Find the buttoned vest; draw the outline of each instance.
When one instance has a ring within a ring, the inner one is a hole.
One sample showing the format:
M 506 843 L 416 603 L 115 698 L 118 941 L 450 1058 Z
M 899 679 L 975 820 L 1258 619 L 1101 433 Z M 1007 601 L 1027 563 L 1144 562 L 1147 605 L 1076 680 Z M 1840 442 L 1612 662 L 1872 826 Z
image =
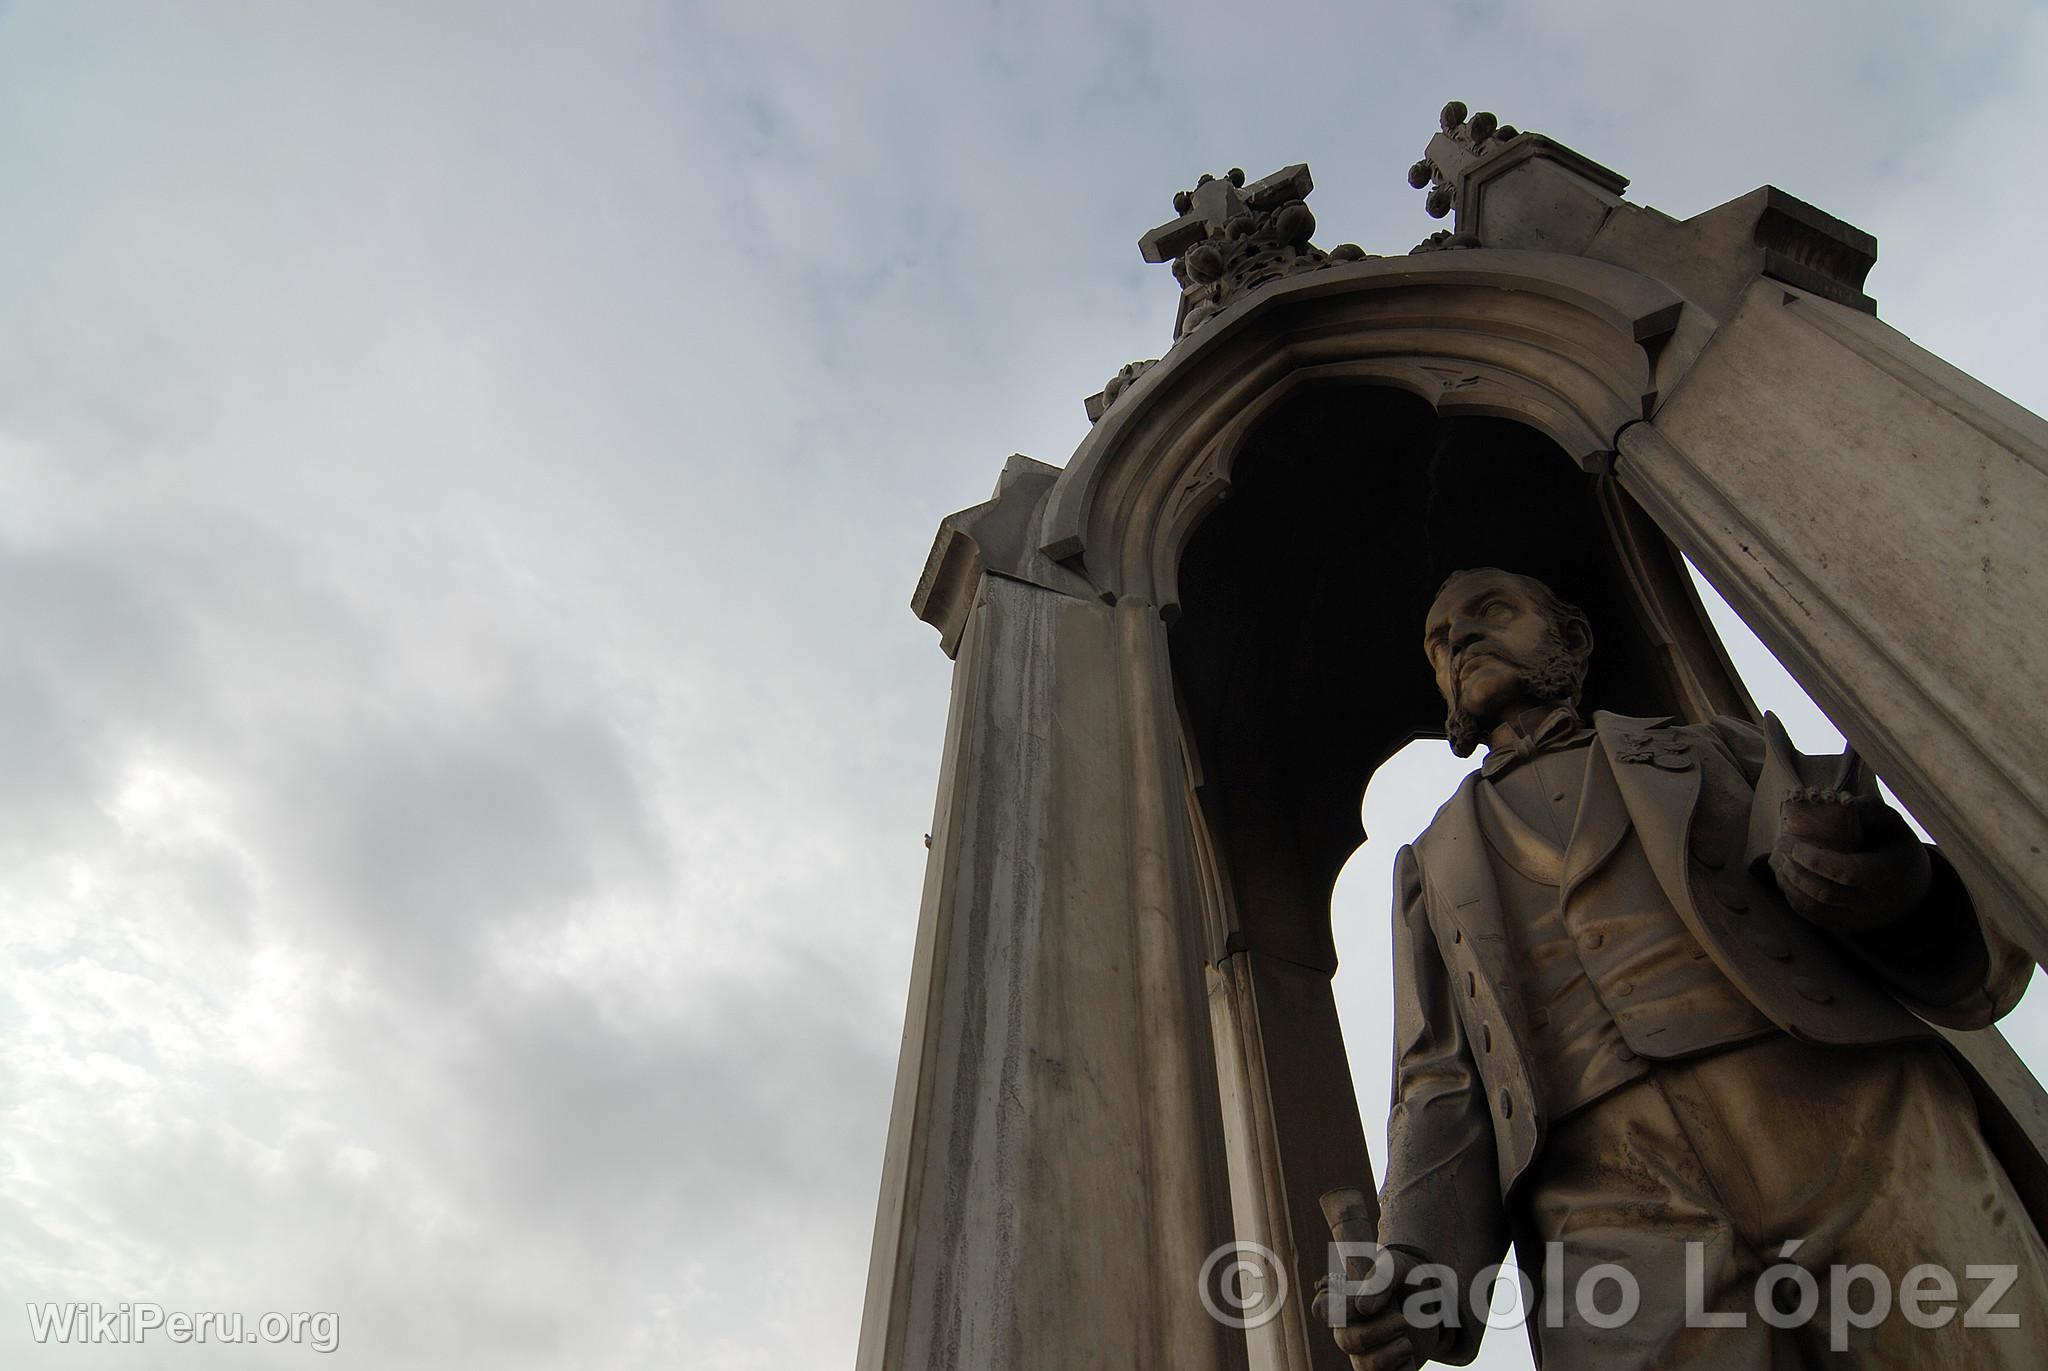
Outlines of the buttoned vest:
M 1530 1060 L 1545 1116 L 1555 1121 L 1645 1074 L 1649 1060 L 1688 1056 L 1777 1031 L 1729 981 L 1672 907 L 1631 826 L 1601 863 L 1566 892 L 1561 885 L 1570 843 L 1580 839 L 1577 820 L 1588 804 L 1619 803 L 1619 794 L 1596 794 L 1594 787 L 1615 788 L 1603 752 L 1585 742 L 1513 767 L 1477 786 L 1478 817 L 1517 969 Z

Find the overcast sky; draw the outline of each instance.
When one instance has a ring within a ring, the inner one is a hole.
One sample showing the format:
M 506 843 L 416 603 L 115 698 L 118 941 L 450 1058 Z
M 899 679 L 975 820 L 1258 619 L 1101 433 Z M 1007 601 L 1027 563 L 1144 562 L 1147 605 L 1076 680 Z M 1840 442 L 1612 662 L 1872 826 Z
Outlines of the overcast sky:
M 848 1365 L 856 1335 L 950 670 L 906 602 L 939 518 L 985 497 L 1010 451 L 1061 464 L 1087 429 L 1081 397 L 1168 342 L 1176 289 L 1134 246 L 1200 172 L 1312 163 L 1321 241 L 1400 253 L 1435 227 L 1403 179 L 1449 97 L 1550 134 L 1635 178 L 1635 199 L 1684 217 L 1770 182 L 1878 235 L 1871 289 L 1891 323 L 2036 411 L 2045 409 L 2039 141 L 2048 113 L 2048 14 L 2037 4 L 1023 4 L 0 4 L 0 1214 L 0 1365 L 303 1367 L 307 1351 L 36 1348 L 24 1300 L 153 1300 L 172 1310 L 338 1310 L 342 1364 L 371 1368 L 685 1367 L 710 1371 Z M 1384 1124 L 1386 862 L 1448 788 L 1442 749 L 1375 786 L 1368 847 L 1340 889 L 1348 1022 L 1375 1138 Z

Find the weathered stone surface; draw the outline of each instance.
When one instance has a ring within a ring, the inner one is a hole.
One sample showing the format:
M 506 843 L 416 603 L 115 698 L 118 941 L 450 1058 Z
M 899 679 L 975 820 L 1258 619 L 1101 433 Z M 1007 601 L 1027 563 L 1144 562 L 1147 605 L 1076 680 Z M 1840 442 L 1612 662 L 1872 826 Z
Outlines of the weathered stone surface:
M 1050 560 L 1037 546 L 1037 528 L 1043 506 L 1059 470 L 1019 454 L 1009 458 L 992 499 L 943 520 L 912 598 L 912 611 L 939 630 L 946 655 L 954 656 L 985 575 L 1002 576 L 1068 595 L 1093 596 L 1082 577 Z
M 1758 280 L 1651 423 L 1623 432 L 1617 474 L 1872 761 L 1959 865 L 1995 921 L 2039 958 L 2048 953 L 2048 731 L 2043 725 L 2039 683 L 2048 673 L 2048 566 L 2048 425 L 1858 310 Z
M 1410 183 L 1428 187 L 1427 207 L 1434 218 L 1455 212 L 1456 232 L 1436 235 L 1422 247 L 1483 246 L 1577 254 L 1629 267 L 1673 287 L 1718 320 L 1726 318 L 1750 280 L 1765 276 L 1873 314 L 1876 306 L 1861 287 L 1877 255 L 1875 238 L 1774 187 L 1763 187 L 1682 222 L 1621 198 L 1628 179 L 1541 135 L 1519 132 L 1482 113 L 1466 119 L 1463 104 L 1452 102 L 1423 159 L 1410 169 Z
M 1520 132 L 1484 112 L 1467 117 L 1465 105 L 1453 100 L 1442 112 L 1439 132 L 1431 139 L 1423 159 L 1409 169 L 1410 184 L 1427 189 L 1426 208 L 1433 219 L 1456 213 L 1457 233 L 1481 245 L 1573 253 L 1582 252 L 1620 201 L 1627 179 L 1541 135 Z
M 1187 917 L 1188 835 L 1159 616 L 1136 600 L 1112 607 L 992 573 L 981 578 L 959 645 L 955 694 L 924 898 L 858 1365 L 864 1370 L 1103 1367 L 1214 1371 L 1243 1366 L 1242 1338 L 1203 1314 L 1194 1278 L 1208 1252 L 1228 1237 L 1228 1201 L 1198 928 Z

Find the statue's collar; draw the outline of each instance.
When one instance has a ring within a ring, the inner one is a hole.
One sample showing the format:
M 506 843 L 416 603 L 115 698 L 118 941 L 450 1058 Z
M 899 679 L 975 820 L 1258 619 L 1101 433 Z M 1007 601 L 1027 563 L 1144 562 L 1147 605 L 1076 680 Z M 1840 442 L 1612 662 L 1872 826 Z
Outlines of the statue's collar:
M 1525 732 L 1509 721 L 1497 726 L 1489 736 L 1489 751 L 1481 766 L 1481 774 L 1490 780 L 1514 765 L 1543 753 L 1576 746 L 1590 739 L 1592 732 L 1581 719 L 1575 708 L 1565 705 L 1552 710 L 1533 731 Z

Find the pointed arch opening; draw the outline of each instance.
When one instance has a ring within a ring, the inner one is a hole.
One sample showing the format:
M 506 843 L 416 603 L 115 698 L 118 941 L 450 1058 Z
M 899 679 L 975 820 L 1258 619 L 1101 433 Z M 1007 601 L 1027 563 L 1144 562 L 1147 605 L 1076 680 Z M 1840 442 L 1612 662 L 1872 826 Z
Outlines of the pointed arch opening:
M 1324 1262 L 1319 1194 L 1358 1179 L 1384 1105 L 1358 1102 L 1331 983 L 1337 964 L 1330 905 L 1336 879 L 1363 839 L 1359 804 L 1377 768 L 1416 738 L 1443 738 L 1443 708 L 1419 648 L 1421 619 L 1441 580 L 1460 567 L 1495 564 L 1537 576 L 1590 613 L 1598 644 L 1585 704 L 1639 714 L 1751 713 L 1673 547 L 1608 476 L 1587 470 L 1546 434 L 1513 418 L 1442 414 L 1408 391 L 1384 385 L 1332 383 L 1302 387 L 1250 429 L 1229 462 L 1231 488 L 1187 540 L 1178 568 L 1179 602 L 1169 641 L 1214 960 L 1217 1049 L 1227 1077 L 1226 1120 L 1241 1236 L 1255 1233 L 1293 1258 L 1296 1277 L 1310 1289 Z M 1308 1364 L 1322 1366 L 1328 1340 L 1303 1333 Z

